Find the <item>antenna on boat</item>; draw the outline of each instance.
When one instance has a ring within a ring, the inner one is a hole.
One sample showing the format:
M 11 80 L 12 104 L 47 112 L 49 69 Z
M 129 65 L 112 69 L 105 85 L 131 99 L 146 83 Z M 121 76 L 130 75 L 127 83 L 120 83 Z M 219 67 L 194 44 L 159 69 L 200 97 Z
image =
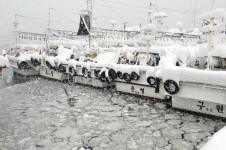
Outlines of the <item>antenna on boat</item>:
M 17 27 L 19 23 L 17 22 L 17 18 L 18 14 L 15 14 L 15 18 L 14 27 L 15 32 L 14 30 L 15 42 L 16 48 L 18 44 L 18 37 L 17 33 L 18 35 Z

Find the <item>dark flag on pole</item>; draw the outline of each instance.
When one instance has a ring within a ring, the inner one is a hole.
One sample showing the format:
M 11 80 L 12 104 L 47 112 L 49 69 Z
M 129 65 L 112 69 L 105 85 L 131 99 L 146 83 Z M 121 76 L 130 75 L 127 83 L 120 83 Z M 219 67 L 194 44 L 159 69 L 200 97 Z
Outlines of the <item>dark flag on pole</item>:
M 90 33 L 90 16 L 88 15 L 80 15 L 80 22 L 79 29 L 77 35 L 89 35 Z

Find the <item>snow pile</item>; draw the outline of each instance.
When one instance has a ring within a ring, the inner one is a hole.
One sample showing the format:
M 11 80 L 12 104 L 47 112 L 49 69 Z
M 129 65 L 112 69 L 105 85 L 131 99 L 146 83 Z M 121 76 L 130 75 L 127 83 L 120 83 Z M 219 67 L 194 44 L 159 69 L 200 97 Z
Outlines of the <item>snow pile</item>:
M 221 130 L 214 134 L 212 138 L 200 149 L 203 150 L 225 150 L 226 146 L 226 125 L 225 127 L 221 129 Z
M 156 71 L 155 76 L 159 78 L 162 78 L 164 81 L 165 75 L 165 69 L 169 68 L 173 66 L 175 66 L 176 62 L 174 61 L 176 60 L 169 57 L 162 57 L 160 61 L 158 66 L 156 67 Z M 174 76 L 173 73 L 172 76 Z
M 36 52 L 32 51 L 24 51 L 26 52 L 21 52 L 19 57 L 18 58 L 20 62 L 23 61 L 30 61 L 31 60 L 31 56 L 35 54 L 38 55 L 38 54 L 37 50 Z
M 106 53 L 103 53 L 98 55 L 96 59 L 97 62 L 100 63 L 117 63 L 119 58 L 119 54 L 114 52 L 110 52 Z
M 222 19 L 226 18 L 226 13 L 224 9 L 223 8 L 219 8 L 214 10 L 213 11 L 211 15 L 211 17 L 214 17 L 216 19 Z
M 59 67 L 60 64 L 65 64 L 65 63 L 67 64 L 69 59 L 70 59 L 73 53 L 73 49 L 69 49 L 62 47 L 64 46 L 59 46 L 57 53 L 57 56 L 55 57 L 50 56 L 46 56 L 45 60 L 46 58 L 46 62 L 47 61 L 53 66 L 55 66 L 56 63 Z
M 213 52 L 213 56 L 224 58 L 226 58 L 226 44 L 216 44 L 214 47 L 213 51 L 211 52 Z
M 199 16 L 199 19 L 202 20 L 209 20 L 211 16 L 211 12 L 209 11 Z
M 202 34 L 198 28 L 194 28 L 192 32 L 189 34 L 194 35 L 201 35 Z
M 225 23 L 226 13 L 224 9 L 220 8 L 216 9 L 212 11 L 207 12 L 200 16 L 200 20 L 202 20 L 205 25 L 200 29 L 204 32 L 214 31 L 216 32 L 220 31 L 224 31 L 225 29 Z M 208 24 L 210 23 L 206 21 L 212 19 L 210 18 L 214 18 L 215 22 L 214 20 L 214 25 Z
M 146 71 L 151 68 L 148 66 L 144 66 L 130 65 L 118 64 L 120 65 L 116 65 L 115 68 L 116 71 L 121 71 L 119 72 L 131 74 L 132 72 L 136 72 L 138 75 L 140 71 Z
M 164 81 L 169 79 L 177 81 L 191 82 L 198 83 L 215 85 L 222 86 L 226 86 L 226 79 L 225 81 L 226 72 L 220 71 L 216 71 L 200 70 L 192 68 L 182 67 L 176 67 L 170 66 L 172 67 L 166 67 L 163 69 L 162 76 L 161 76 L 163 80 Z

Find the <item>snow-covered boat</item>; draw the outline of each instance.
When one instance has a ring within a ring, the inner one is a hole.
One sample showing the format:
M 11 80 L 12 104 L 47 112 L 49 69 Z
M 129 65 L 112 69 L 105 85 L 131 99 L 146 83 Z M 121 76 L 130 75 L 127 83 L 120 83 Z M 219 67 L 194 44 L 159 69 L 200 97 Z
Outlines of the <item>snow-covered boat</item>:
M 8 58 L 10 66 L 13 67 L 13 71 L 19 74 L 26 76 L 39 75 L 39 71 L 32 67 L 32 64 L 31 59 L 34 54 L 35 55 L 39 54 L 42 48 L 44 48 L 44 46 L 42 45 L 28 45 L 22 44 L 15 47 L 10 50 L 10 55 L 8 55 Z
M 226 47 L 225 42 L 225 22 L 226 14 L 223 9 L 217 9 L 203 15 L 200 17 L 202 21 L 210 20 L 210 24 L 203 27 L 203 31 L 209 38 L 208 43 L 201 44 L 198 48 L 192 51 L 192 52 L 196 59 L 195 61 L 196 65 L 190 66 L 191 62 L 190 61 L 189 66 L 194 68 L 181 67 L 177 67 L 171 66 L 163 69 L 160 75 L 163 80 L 166 93 L 164 94 L 172 96 L 172 106 L 175 108 L 187 110 L 200 113 L 223 117 L 226 117 L 226 103 L 225 99 L 226 95 L 226 86 L 225 79 L 226 75 L 225 64 L 225 52 L 224 48 Z

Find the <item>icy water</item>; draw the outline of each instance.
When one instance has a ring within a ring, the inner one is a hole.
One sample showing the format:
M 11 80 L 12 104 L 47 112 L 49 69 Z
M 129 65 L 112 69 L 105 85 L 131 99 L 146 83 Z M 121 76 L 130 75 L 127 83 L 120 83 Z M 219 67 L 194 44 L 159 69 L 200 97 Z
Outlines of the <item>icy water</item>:
M 4 72 L 2 77 L 0 77 L 0 90 L 9 86 L 13 86 L 13 85 L 22 83 L 36 79 L 33 77 L 25 77 L 17 74 L 13 74 L 13 72 L 12 68 L 7 68 L 3 70 L 5 71 Z
M 34 80 L 0 89 L 0 149 L 18 150 L 31 150 L 35 149 L 54 150 L 82 150 L 86 149 L 101 150 L 148 150 L 155 149 L 165 150 L 169 149 L 180 150 L 188 150 L 199 149 L 218 130 L 225 126 L 225 122 L 218 120 L 176 111 L 170 108 L 163 102 L 152 100 L 145 100 L 138 97 L 131 96 L 118 93 L 113 89 L 100 89 L 79 85 L 70 85 L 38 78 Z

